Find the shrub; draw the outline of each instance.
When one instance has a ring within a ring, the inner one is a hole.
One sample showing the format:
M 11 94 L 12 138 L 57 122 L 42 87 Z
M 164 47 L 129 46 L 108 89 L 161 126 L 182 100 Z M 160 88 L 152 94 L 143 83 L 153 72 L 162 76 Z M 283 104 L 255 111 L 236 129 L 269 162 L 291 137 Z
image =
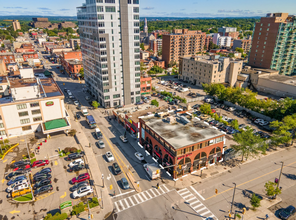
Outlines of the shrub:
M 70 153 L 76 153 L 77 151 L 78 150 L 74 147 L 73 147 L 71 148 L 70 149 Z
M 74 136 L 76 135 L 77 131 L 75 129 L 71 129 L 68 133 L 69 135 L 73 137 Z
M 85 209 L 85 204 L 84 206 L 83 202 L 81 202 L 77 205 L 73 206 L 72 210 L 71 215 L 76 215 L 84 211 Z
M 89 203 L 90 208 L 91 208 L 95 207 L 99 205 L 98 199 L 95 197 L 94 198 L 93 197 Z
M 70 152 L 71 148 L 69 147 L 68 147 L 64 149 L 63 152 L 63 153 L 67 154 L 66 153 Z
M 45 216 L 44 220 L 63 220 L 68 218 L 68 215 L 65 213 L 60 214 L 58 211 L 53 217 L 50 213 Z

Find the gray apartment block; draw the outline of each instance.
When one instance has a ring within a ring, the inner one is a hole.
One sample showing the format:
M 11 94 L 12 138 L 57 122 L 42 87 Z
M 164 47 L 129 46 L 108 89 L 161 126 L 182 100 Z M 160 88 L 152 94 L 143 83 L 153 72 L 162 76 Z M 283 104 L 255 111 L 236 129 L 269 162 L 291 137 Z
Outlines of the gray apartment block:
M 81 43 L 81 47 L 85 76 L 85 81 L 88 89 L 95 98 L 106 108 L 113 107 L 119 105 L 126 105 L 138 102 L 140 101 L 140 41 L 139 0 L 86 0 L 86 3 L 77 8 L 77 14 Z

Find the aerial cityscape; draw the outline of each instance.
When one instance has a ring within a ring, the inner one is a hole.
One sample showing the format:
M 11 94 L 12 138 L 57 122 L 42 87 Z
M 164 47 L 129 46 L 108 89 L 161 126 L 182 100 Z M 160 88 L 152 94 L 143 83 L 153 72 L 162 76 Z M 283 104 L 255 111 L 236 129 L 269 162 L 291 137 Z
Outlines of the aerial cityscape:
M 227 3 L 215 0 L 199 2 L 192 0 L 181 2 L 174 0 L 152 1 L 142 0 L 70 0 L 45 2 L 33 0 L 28 2 L 17 1 L 1 3 L 0 29 L 0 173 L 2 182 L 0 186 L 0 220 L 62 220 L 66 219 L 97 220 L 273 220 L 296 220 L 296 149 L 294 143 L 296 136 L 296 18 L 296 2 L 288 0 L 282 2 L 250 0 L 247 4 L 231 0 Z

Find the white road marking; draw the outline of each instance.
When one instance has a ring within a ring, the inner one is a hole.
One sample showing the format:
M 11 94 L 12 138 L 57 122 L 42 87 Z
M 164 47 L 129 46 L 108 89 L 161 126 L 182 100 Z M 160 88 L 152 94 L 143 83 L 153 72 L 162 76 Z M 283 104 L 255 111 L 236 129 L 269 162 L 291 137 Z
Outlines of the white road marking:
M 121 210 L 119 208 L 117 202 L 115 202 L 116 209 L 119 211 Z
M 199 215 L 203 216 L 211 212 L 209 210 L 205 212 Z
M 151 154 L 146 150 L 145 151 L 147 155 L 149 155 Z
M 145 202 L 144 201 L 140 195 L 138 194 L 136 194 L 139 198 L 141 201 L 141 202 Z
M 133 196 L 139 205 L 139 203 L 140 203 L 138 199 L 136 197 L 137 194 Z
M 159 166 L 162 168 L 160 169 L 164 169 L 164 168 L 160 163 Z
M 165 192 L 160 185 L 159 188 L 164 194 Z
M 122 200 L 119 200 L 119 202 L 121 206 L 123 209 L 124 211 L 125 207 L 123 205 Z
M 204 201 L 205 200 L 203 196 L 201 196 L 191 185 L 190 188 Z
M 127 206 L 128 209 L 130 206 L 125 198 L 124 200 Z
M 154 194 L 155 198 L 157 196 L 154 192 L 153 189 L 148 189 Z
M 143 194 L 144 192 L 151 198 L 153 197 L 147 192 L 149 191 L 144 191 Z
M 160 196 L 161 194 L 158 190 L 154 189 Z
M 206 209 L 208 208 L 204 207 L 198 210 L 195 211 L 198 212 L 199 212 L 205 209 Z
M 171 174 L 167 171 L 166 170 L 167 175 L 171 176 Z
M 134 207 L 135 205 L 132 199 L 130 198 L 132 197 L 128 197 L 128 198 L 132 204 Z
M 139 193 L 146 199 L 144 200 L 148 200 L 144 193 L 144 192 Z
M 128 194 L 134 192 L 136 190 L 132 190 L 121 194 L 119 194 L 118 195 L 111 197 L 114 198 Z
M 157 160 L 153 157 L 152 158 L 157 164 Z
M 169 190 L 165 185 L 162 185 L 168 192 Z

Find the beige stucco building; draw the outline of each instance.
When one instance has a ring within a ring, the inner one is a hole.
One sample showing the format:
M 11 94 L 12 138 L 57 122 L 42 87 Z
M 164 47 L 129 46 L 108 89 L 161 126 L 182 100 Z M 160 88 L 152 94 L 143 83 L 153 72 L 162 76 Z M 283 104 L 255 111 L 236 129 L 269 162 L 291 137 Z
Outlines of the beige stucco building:
M 183 57 L 180 59 L 179 78 L 187 81 L 195 85 L 200 86 L 205 83 L 207 84 L 218 83 L 229 83 L 230 86 L 234 86 L 237 80 L 237 76 L 241 71 L 243 62 L 233 59 L 226 57 L 221 57 L 218 55 L 213 55 L 209 56 L 193 56 Z

